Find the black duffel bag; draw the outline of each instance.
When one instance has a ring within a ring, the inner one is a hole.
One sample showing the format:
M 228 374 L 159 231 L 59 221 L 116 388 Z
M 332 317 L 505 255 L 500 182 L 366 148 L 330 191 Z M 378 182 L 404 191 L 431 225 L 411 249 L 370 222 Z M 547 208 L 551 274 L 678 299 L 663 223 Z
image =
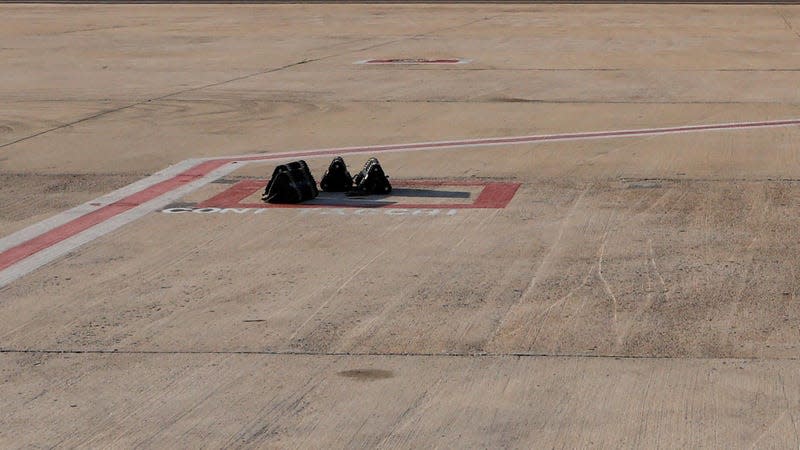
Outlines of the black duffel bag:
M 346 194 L 350 196 L 385 195 L 391 193 L 392 187 L 380 164 L 376 158 L 373 157 L 368 159 L 363 168 L 353 179 L 354 185 L 353 189 Z
M 298 203 L 316 198 L 319 192 L 315 181 L 305 161 L 301 160 L 277 166 L 274 170 L 272 176 L 265 189 L 262 200 L 268 203 Z
M 353 185 L 353 179 L 347 168 L 345 163 L 342 157 L 338 156 L 331 161 L 328 169 L 323 176 L 320 182 L 320 188 L 326 192 L 345 192 L 350 190 Z

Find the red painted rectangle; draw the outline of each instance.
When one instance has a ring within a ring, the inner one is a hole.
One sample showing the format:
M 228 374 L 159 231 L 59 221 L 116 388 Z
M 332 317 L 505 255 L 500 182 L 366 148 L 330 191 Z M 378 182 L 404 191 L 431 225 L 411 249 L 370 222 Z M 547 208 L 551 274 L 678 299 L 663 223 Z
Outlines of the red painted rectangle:
M 364 202 L 360 203 L 355 199 L 342 203 L 316 204 L 309 203 L 293 204 L 243 203 L 244 199 L 265 188 L 269 180 L 252 179 L 239 181 L 224 191 L 198 204 L 197 208 L 328 208 L 332 207 L 345 208 L 379 208 L 383 207 L 402 208 L 474 209 L 486 208 L 499 209 L 505 208 L 514 196 L 520 187 L 520 183 L 505 183 L 478 181 L 415 180 L 396 180 L 392 183 L 398 187 L 412 186 L 417 187 L 466 186 L 470 187 L 483 186 L 483 188 L 472 203 L 421 203 L 417 204 L 385 202 Z

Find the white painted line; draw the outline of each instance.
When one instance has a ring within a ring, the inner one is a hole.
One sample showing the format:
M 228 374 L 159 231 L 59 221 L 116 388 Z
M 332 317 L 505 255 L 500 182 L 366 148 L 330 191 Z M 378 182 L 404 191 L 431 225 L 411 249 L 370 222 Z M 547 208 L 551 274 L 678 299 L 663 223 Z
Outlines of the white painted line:
M 178 188 L 96 225 L 89 229 L 55 244 L 5 269 L 0 272 L 0 288 L 5 285 L 92 241 L 148 214 L 163 208 L 195 190 L 238 169 L 240 165 L 230 163 L 211 172 L 205 176 Z
M 1 287 L 93 240 L 163 207 L 214 180 L 229 173 L 250 162 L 303 158 L 307 159 L 342 154 L 401 152 L 486 146 L 515 145 L 587 139 L 603 139 L 698 132 L 792 126 L 800 125 L 800 119 L 784 120 L 701 125 L 659 128 L 537 135 L 476 139 L 423 142 L 417 143 L 334 148 L 278 153 L 267 153 L 186 160 L 130 185 L 62 213 L 0 239 L 0 263 L 6 267 L 0 271 L 0 287 Z M 106 209 L 110 206 L 137 196 L 152 187 L 145 196 L 155 196 L 139 204 L 133 203 L 116 210 Z M 203 166 L 202 172 L 195 175 L 186 173 Z M 158 195 L 159 189 L 165 189 L 164 182 L 172 189 Z M 181 176 L 198 178 L 191 181 L 181 180 Z
M 629 129 L 591 132 L 564 133 L 456 140 L 431 141 L 403 144 L 383 144 L 349 147 L 340 147 L 288 152 L 246 154 L 224 157 L 224 159 L 250 160 L 254 159 L 263 160 L 277 160 L 281 158 L 312 158 L 318 156 L 329 156 L 333 154 L 351 154 L 413 151 L 458 148 L 507 145 L 522 145 L 526 144 L 594 139 L 608 139 L 703 132 L 794 126 L 800 125 L 800 119 L 788 119 L 784 120 L 749 122 L 741 122 L 639 129 Z
M 83 215 L 109 204 L 120 200 L 144 189 L 174 176 L 196 165 L 199 160 L 195 159 L 188 159 L 160 171 L 154 174 L 107 194 L 58 214 L 0 239 L 0 253 L 21 243 L 27 241 Z

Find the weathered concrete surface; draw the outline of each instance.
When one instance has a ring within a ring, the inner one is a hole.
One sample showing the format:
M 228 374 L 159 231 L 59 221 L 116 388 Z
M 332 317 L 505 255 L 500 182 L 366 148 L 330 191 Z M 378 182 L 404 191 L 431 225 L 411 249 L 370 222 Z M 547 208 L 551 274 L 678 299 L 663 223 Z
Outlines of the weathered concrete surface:
M 797 446 L 795 423 L 798 413 L 798 362 L 639 360 L 493 357 L 341 356 L 119 354 L 115 355 L 3 355 L 1 374 L 7 380 L 0 389 L 4 400 L 0 445 L 13 448 L 23 442 L 32 446 L 95 447 L 340 447 L 424 447 L 434 443 L 443 447 L 650 447 L 727 447 L 731 445 L 765 448 Z
M 798 212 L 800 208 L 800 130 L 797 126 L 380 155 L 393 180 L 424 178 L 521 183 L 507 208 L 432 214 L 353 214 L 349 211 L 272 209 L 260 214 L 151 213 L 0 290 L 0 410 L 0 447 L 71 446 L 476 447 L 797 447 L 800 339 Z M 383 6 L 358 5 L 94 6 L 3 5 L 0 47 L 0 232 L 3 236 L 186 158 L 352 145 L 800 118 L 800 7 L 786 6 L 531 5 Z M 473 61 L 459 66 L 369 66 L 352 64 L 365 58 L 462 57 Z M 231 175 L 232 179 L 269 176 L 272 164 L 254 164 Z M 229 185 L 211 185 L 181 200 L 198 203 Z M 321 174 L 329 160 L 310 159 L 314 174 Z M 346 157 L 353 170 L 367 157 Z

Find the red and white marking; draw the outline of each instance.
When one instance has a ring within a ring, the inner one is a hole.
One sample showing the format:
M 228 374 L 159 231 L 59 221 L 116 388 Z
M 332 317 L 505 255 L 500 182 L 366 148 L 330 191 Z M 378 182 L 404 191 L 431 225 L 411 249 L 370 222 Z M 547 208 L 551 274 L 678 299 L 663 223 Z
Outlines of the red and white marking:
M 460 64 L 465 64 L 471 62 L 471 60 L 460 58 L 439 58 L 435 59 L 421 58 L 391 58 L 387 59 L 373 59 L 356 61 L 354 64 L 376 65 L 437 65 Z
M 713 131 L 794 126 L 800 125 L 800 119 L 748 122 L 628 130 L 621 130 L 442 141 L 403 144 L 334 148 L 267 154 L 252 154 L 228 157 L 186 160 L 130 185 L 64 212 L 0 239 L 0 288 L 77 248 L 152 212 L 163 208 L 193 191 L 236 170 L 244 164 L 261 161 L 279 161 L 302 158 L 306 159 L 349 154 L 425 151 L 486 146 L 532 144 L 531 143 L 644 136 Z
M 505 208 L 520 187 L 520 183 L 506 183 L 470 181 L 393 180 L 392 184 L 395 188 L 402 187 L 480 187 L 480 191 L 472 202 L 466 203 L 398 203 L 366 200 L 359 198 L 348 198 L 335 202 L 315 203 L 314 201 L 298 204 L 246 203 L 245 199 L 264 189 L 268 180 L 249 179 L 237 182 L 224 191 L 196 205 L 197 208 L 209 208 L 232 209 L 238 208 L 261 209 L 284 208 L 299 208 L 303 209 L 314 208 L 355 207 L 357 208 L 384 207 L 411 209 L 431 208 L 448 209 L 498 209 Z

